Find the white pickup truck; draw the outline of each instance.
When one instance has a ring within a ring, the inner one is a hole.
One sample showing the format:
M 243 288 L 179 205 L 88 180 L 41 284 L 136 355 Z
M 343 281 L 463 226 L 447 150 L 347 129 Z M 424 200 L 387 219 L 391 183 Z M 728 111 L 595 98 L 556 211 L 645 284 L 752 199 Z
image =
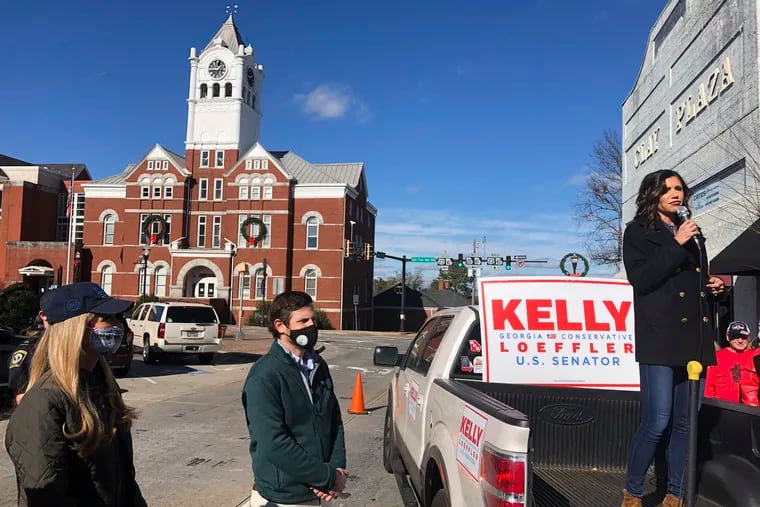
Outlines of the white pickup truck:
M 383 463 L 387 471 L 408 475 L 421 506 L 490 507 L 606 507 L 620 505 L 628 446 L 641 418 L 637 390 L 610 390 L 510 383 L 482 382 L 484 367 L 481 349 L 481 310 L 475 306 L 442 310 L 427 320 L 403 355 L 394 347 L 375 347 L 374 364 L 398 367 L 389 388 L 383 445 Z M 754 486 L 760 478 L 760 453 L 754 454 L 758 415 L 749 414 L 756 409 L 705 400 L 700 416 L 699 495 L 697 506 L 760 506 L 760 492 Z M 657 505 L 665 495 L 659 467 L 646 483 L 646 505 Z M 529 363 L 519 367 L 532 371 Z M 497 365 L 491 364 L 491 379 Z
M 400 366 L 390 385 L 384 431 L 383 460 L 386 471 L 408 471 L 411 482 L 422 506 L 495 506 L 512 507 L 528 505 L 530 432 L 526 416 L 478 389 L 482 363 L 476 360 L 480 355 L 480 332 L 477 309 L 472 306 L 440 311 L 425 323 L 411 344 L 407 353 L 400 356 L 396 347 L 375 347 L 374 358 L 375 365 Z

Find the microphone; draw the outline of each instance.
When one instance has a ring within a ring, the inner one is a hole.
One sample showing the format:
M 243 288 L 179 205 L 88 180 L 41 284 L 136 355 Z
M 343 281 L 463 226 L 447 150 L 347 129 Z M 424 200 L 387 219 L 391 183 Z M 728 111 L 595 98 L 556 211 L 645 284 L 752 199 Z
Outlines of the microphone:
M 685 222 L 685 221 L 690 219 L 691 214 L 689 209 L 685 206 L 680 206 L 677 210 L 677 215 L 681 223 Z M 700 246 L 699 240 L 697 235 L 692 237 L 698 248 Z

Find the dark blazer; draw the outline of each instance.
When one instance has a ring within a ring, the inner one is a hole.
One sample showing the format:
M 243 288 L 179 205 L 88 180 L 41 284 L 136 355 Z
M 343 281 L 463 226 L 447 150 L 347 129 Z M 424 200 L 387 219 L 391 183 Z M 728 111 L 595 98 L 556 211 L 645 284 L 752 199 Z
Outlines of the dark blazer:
M 662 365 L 685 365 L 692 360 L 700 360 L 704 366 L 716 364 L 711 304 L 706 288 L 708 277 L 708 266 L 703 239 L 700 235 L 701 249 L 692 240 L 682 246 L 675 240 L 672 232 L 659 220 L 654 229 L 650 229 L 645 218 L 639 217 L 628 224 L 625 230 L 623 244 L 623 259 L 628 279 L 634 291 L 636 358 L 639 363 Z

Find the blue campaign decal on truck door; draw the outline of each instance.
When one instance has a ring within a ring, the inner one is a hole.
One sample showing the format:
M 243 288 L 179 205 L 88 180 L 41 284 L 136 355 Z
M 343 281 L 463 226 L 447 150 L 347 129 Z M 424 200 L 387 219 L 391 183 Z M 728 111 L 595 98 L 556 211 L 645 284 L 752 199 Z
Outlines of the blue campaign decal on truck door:
M 479 473 L 483 439 L 488 421 L 488 418 L 470 406 L 465 404 L 460 422 L 460 427 L 457 440 L 457 461 L 472 479 L 477 482 Z

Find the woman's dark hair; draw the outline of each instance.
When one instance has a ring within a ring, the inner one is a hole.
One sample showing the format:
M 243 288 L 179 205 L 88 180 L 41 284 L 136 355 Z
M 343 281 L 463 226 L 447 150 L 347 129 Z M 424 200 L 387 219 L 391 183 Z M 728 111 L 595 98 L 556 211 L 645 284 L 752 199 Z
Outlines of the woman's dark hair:
M 646 217 L 650 228 L 655 228 L 659 221 L 658 206 L 660 197 L 667 192 L 666 179 L 673 177 L 677 177 L 681 182 L 684 194 L 683 201 L 683 205 L 688 207 L 687 203 L 690 197 L 691 193 L 683 178 L 676 171 L 670 170 L 659 170 L 647 174 L 642 180 L 636 200 L 637 211 L 634 218 Z
M 273 322 L 278 319 L 289 326 L 290 322 L 291 314 L 295 311 L 308 306 L 311 307 L 313 304 L 313 299 L 307 293 L 298 291 L 288 291 L 278 295 L 272 302 L 269 309 L 269 320 L 268 327 L 274 338 L 278 339 L 280 335 Z

